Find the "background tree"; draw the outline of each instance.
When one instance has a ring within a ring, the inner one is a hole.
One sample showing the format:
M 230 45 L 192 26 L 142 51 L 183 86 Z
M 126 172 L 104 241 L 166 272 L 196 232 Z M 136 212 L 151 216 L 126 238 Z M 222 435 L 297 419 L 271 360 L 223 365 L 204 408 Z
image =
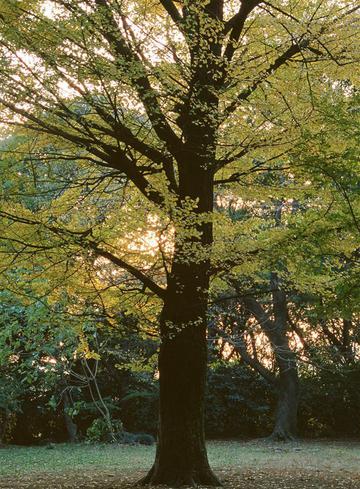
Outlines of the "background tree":
M 288 160 L 278 160 L 270 171 L 251 179 L 250 188 L 261 185 L 263 191 L 260 199 L 250 192 L 245 201 L 245 191 L 241 199 L 230 189 L 224 189 L 218 195 L 219 212 L 227 214 L 238 226 L 248 230 L 248 239 L 260 242 L 266 236 L 258 230 L 268 229 L 270 241 L 275 235 L 294 230 L 294 239 L 287 254 L 275 248 L 263 255 L 259 252 L 252 260 L 252 267 L 239 267 L 222 276 L 230 289 L 214 298 L 214 332 L 239 356 L 279 390 L 279 403 L 273 436 L 282 440 L 295 435 L 298 399 L 298 380 L 296 357 L 320 366 L 321 360 L 309 359 L 311 349 L 306 347 L 305 335 L 316 335 L 318 346 L 330 341 L 336 350 L 351 356 L 354 349 L 350 338 L 354 332 L 353 317 L 358 290 L 353 280 L 356 266 L 354 260 L 357 255 L 358 217 L 358 198 L 355 142 L 358 138 L 356 110 L 358 94 L 348 83 L 338 83 L 328 89 L 327 94 L 316 102 L 321 120 L 316 130 L 305 133 L 300 152 L 294 150 L 290 173 Z M 278 378 L 272 373 L 273 363 L 259 338 L 262 329 L 275 355 L 275 364 L 280 373 Z M 247 184 L 250 175 L 242 175 L 242 183 Z M 325 317 L 328 313 L 332 317 L 330 329 Z M 318 228 L 309 233 L 305 229 L 315 224 Z M 299 341 L 308 352 L 300 354 Z M 281 240 L 281 245 L 287 248 L 286 240 Z M 341 313 L 350 319 L 341 320 Z M 303 231 L 295 231 L 298 226 L 303 227 Z M 334 232 L 340 239 L 334 242 Z M 333 327 L 340 328 L 334 335 Z M 226 302 L 226 293 L 230 299 Z

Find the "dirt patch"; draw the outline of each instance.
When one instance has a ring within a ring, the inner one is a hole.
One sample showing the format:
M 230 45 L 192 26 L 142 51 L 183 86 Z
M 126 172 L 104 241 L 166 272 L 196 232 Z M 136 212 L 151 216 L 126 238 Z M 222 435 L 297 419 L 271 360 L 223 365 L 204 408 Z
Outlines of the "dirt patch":
M 288 471 L 281 472 L 268 470 L 264 471 L 247 470 L 240 472 L 235 472 L 228 469 L 217 473 L 225 488 L 246 489 L 360 489 L 360 475 L 345 472 L 330 473 L 332 474 L 310 472 Z M 47 473 L 31 475 L 24 477 L 4 477 L 0 479 L 0 489 L 23 489 L 27 488 L 36 489 L 76 489 L 80 488 L 87 489 L 136 489 L 136 483 L 145 473 L 134 473 L 127 475 L 114 472 L 108 472 L 104 473 L 87 471 L 82 473 L 77 472 L 64 474 Z

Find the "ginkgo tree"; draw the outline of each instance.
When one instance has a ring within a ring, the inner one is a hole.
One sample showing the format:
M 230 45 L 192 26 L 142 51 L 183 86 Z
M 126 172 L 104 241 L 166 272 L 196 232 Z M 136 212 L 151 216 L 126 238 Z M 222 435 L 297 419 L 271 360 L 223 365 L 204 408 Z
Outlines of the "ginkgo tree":
M 358 3 L 346 0 L 340 3 L 328 0 L 303 3 L 292 1 L 224 0 L 184 1 L 161 0 L 157 3 L 109 0 L 0 0 L 0 89 L 1 122 L 9 127 L 19 125 L 24 134 L 33 135 L 33 146 L 46 158 L 61 166 L 68 160 L 109 172 L 125 182 L 137 203 L 128 214 L 120 204 L 117 217 L 125 227 L 139 215 L 157 216 L 171 243 L 170 250 L 165 250 L 161 274 L 134 256 L 142 250 L 122 246 L 129 235 L 117 225 L 106 237 L 99 235 L 90 220 L 76 220 L 76 205 L 71 208 L 71 220 L 49 215 L 46 223 L 27 211 L 22 224 L 38 226 L 48 243 L 34 248 L 45 255 L 55 248 L 68 255 L 79 243 L 98 257 L 109 261 L 142 284 L 144 294 L 150 291 L 162 308 L 159 323 L 161 342 L 159 358 L 160 386 L 160 420 L 158 446 L 155 463 L 143 483 L 172 485 L 220 484 L 207 463 L 203 424 L 203 405 L 206 369 L 206 317 L 210 276 L 244 261 L 257 250 L 242 247 L 240 236 L 236 242 L 223 238 L 214 246 L 214 225 L 218 235 L 227 222 L 213 215 L 214 186 L 233 185 L 239 193 L 237 183 L 244 173 L 254 172 L 270 165 L 274 158 L 291 150 L 300 138 L 304 129 L 316 123 L 315 97 L 333 80 L 349 79 L 354 58 Z M 5 250 L 19 254 L 16 243 L 27 250 L 33 245 L 37 232 L 30 231 L 20 239 L 13 234 Z M 14 209 L 5 208 L 2 215 L 5 220 L 14 217 Z M 59 206 L 70 207 L 65 193 Z M 80 271 L 85 262 L 73 255 Z M 113 206 L 111 221 L 116 222 L 116 210 Z

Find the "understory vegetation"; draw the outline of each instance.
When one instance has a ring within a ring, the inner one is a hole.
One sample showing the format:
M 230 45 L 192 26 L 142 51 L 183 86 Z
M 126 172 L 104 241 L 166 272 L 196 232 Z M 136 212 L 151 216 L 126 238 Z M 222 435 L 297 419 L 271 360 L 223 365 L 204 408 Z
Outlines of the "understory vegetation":
M 9 412 L 6 427 L 3 434 L 3 443 L 19 445 L 47 445 L 53 443 L 62 443 L 71 440 L 72 433 L 67 424 L 69 416 L 77 433 L 74 441 L 93 443 L 104 442 L 120 442 L 128 444 L 154 444 L 158 427 L 158 383 L 152 371 L 134 372 L 114 366 L 108 361 L 105 368 L 99 371 L 96 381 L 101 390 L 102 401 L 108 410 L 111 429 L 98 405 L 99 400 L 92 400 L 89 385 L 78 386 L 69 384 L 65 393 L 69 391 L 69 404 L 64 404 L 64 386 L 54 373 L 50 383 L 48 370 L 54 370 L 53 365 L 39 372 L 36 379 L 25 379 L 20 377 L 14 381 L 19 387 L 16 398 L 12 397 L 10 401 L 17 406 Z M 277 393 L 269 383 L 242 362 L 226 362 L 222 360 L 213 362 L 208 371 L 208 382 L 205 406 L 206 410 L 205 423 L 206 434 L 208 439 L 265 437 L 271 435 L 276 409 Z M 308 368 L 300 368 L 301 390 L 298 415 L 298 437 L 303 438 L 359 438 L 360 426 L 357 415 L 360 409 L 359 390 L 359 373 L 344 371 L 337 372 L 322 370 L 316 375 Z M 8 393 L 0 389 L 3 404 L 9 402 Z M 134 434 L 150 434 L 150 439 L 137 438 Z

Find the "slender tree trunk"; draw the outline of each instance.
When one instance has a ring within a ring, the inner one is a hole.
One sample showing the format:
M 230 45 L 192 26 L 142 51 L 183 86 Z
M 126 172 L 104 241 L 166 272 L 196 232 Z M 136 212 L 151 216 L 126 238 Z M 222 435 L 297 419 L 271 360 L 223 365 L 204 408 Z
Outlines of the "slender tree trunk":
M 5 442 L 5 438 L 7 427 L 9 415 L 8 417 L 8 411 L 6 410 L 4 410 L 2 414 L 0 416 L 0 445 L 3 445 Z
M 2 417 L 0 417 L 0 445 L 2 445 L 4 441 L 4 421 Z
M 69 397 L 68 391 L 64 391 L 63 396 L 64 418 L 68 436 L 68 439 L 70 443 L 74 443 L 78 441 L 77 432 L 77 426 L 74 422 L 72 418 L 68 413 L 67 410 L 71 407 L 71 403 Z
M 267 334 L 273 346 L 277 364 L 279 368 L 279 389 L 275 425 L 271 437 L 273 439 L 284 441 L 294 439 L 297 434 L 297 422 L 299 391 L 299 383 L 296 356 L 291 349 L 287 335 L 288 325 L 288 319 L 287 298 L 285 293 L 280 286 L 280 282 L 276 273 L 271 273 L 271 285 L 272 291 L 274 320 L 272 329 L 268 329 Z

